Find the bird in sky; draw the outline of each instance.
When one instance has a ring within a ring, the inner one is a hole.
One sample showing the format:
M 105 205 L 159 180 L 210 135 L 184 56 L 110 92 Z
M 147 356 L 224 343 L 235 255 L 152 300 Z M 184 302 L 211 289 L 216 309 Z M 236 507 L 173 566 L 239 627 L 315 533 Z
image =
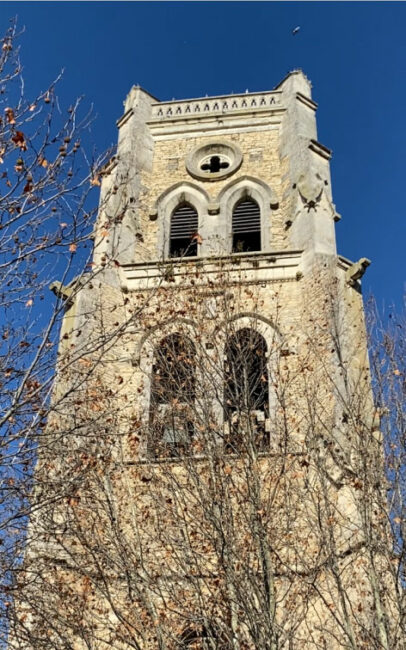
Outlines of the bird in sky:
M 299 31 L 301 29 L 300 26 L 296 26 L 292 31 L 292 35 L 296 35 Z

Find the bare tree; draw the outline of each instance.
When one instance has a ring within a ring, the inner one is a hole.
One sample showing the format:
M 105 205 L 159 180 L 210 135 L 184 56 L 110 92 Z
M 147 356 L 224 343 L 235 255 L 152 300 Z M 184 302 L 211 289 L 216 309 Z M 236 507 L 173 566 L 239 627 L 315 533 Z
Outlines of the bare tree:
M 302 303 L 293 320 L 282 294 L 235 277 L 234 266 L 218 259 L 206 275 L 199 260 L 163 261 L 151 288 L 130 294 L 121 286 L 116 250 L 124 244 L 117 235 L 127 210 L 135 209 L 126 193 L 130 166 L 114 158 L 87 158 L 80 139 L 91 118 L 76 101 L 66 112 L 59 107 L 54 84 L 34 98 L 25 97 L 14 23 L 2 42 L 0 147 L 2 169 L 0 199 L 2 259 L 0 264 L 2 385 L 0 546 L 2 623 L 0 643 L 14 650 L 70 650 L 114 648 L 156 649 L 295 650 L 300 648 L 404 649 L 404 478 L 405 470 L 403 322 L 393 317 L 387 330 L 374 319 L 371 354 L 372 384 L 358 284 L 347 286 L 324 264 L 307 278 L 297 275 Z M 95 231 L 95 254 L 90 263 L 94 190 L 103 174 L 113 179 L 102 193 Z M 182 236 L 173 241 L 173 257 L 195 250 L 199 235 Z M 50 278 L 56 298 L 51 310 L 41 309 Z
M 377 541 L 380 546 L 380 551 L 385 557 L 396 587 L 394 608 L 399 614 L 401 629 L 405 630 L 406 603 L 405 580 L 405 565 L 406 477 L 405 473 L 406 459 L 405 398 L 406 391 L 405 319 L 404 311 L 394 310 L 383 317 L 377 308 L 375 303 L 372 299 L 368 307 L 370 343 L 369 347 L 376 411 L 379 421 L 385 457 L 385 474 L 382 478 L 387 492 L 378 506 L 382 508 L 381 517 L 388 525 L 384 528 L 385 536 Z
M 213 649 L 404 648 L 404 599 L 402 513 L 404 490 L 401 483 L 404 464 L 397 448 L 384 464 L 379 416 L 389 409 L 385 422 L 396 422 L 396 445 L 403 436 L 399 379 L 403 374 L 401 342 L 393 338 L 396 328 L 376 342 L 372 358 L 378 401 L 373 399 L 362 312 L 349 303 L 360 298 L 321 270 L 310 282 L 323 286 L 317 306 L 310 300 L 289 332 L 282 334 L 284 302 L 275 296 L 265 324 L 263 295 L 257 287 L 230 284 L 228 271 L 219 265 L 217 274 L 202 279 L 199 264 L 188 262 L 182 281 L 177 281 L 177 261 L 163 264 L 161 285 L 147 300 L 132 295 L 113 314 L 125 325 L 111 347 L 104 345 L 102 355 L 93 348 L 69 368 L 75 378 L 75 390 L 63 392 L 63 412 L 52 420 L 48 435 L 51 440 L 70 430 L 69 442 L 52 445 L 36 473 L 50 504 L 32 524 L 30 548 L 18 586 L 18 605 L 14 611 L 12 648 L 208 648 Z M 126 307 L 138 315 L 136 321 L 125 320 Z M 395 435 L 392 429 L 385 435 L 390 449 Z M 109 342 L 109 324 L 103 321 L 104 339 Z M 249 299 L 250 313 L 243 311 Z
M 57 89 L 61 81 L 60 76 L 44 90 L 31 97 L 26 91 L 19 54 L 17 23 L 13 20 L 1 41 L 0 60 L 0 322 L 0 429 L 1 459 L 0 482 L 0 605 L 1 613 L 0 644 L 4 645 L 8 633 L 7 614 L 11 610 L 16 576 L 21 563 L 29 518 L 49 502 L 49 495 L 41 493 L 33 476 L 39 442 L 44 454 L 48 444 L 45 425 L 52 412 L 60 412 L 62 393 L 51 404 L 50 397 L 57 366 L 60 324 L 71 308 L 80 287 L 90 287 L 99 272 L 90 262 L 93 223 L 98 200 L 97 191 L 109 154 L 88 157 L 81 143 L 88 138 L 88 128 L 93 118 L 91 110 L 84 109 L 80 98 L 64 108 L 58 100 Z M 70 351 L 57 367 L 60 373 L 83 354 L 83 345 L 71 339 L 77 334 L 65 328 L 61 337 Z M 105 267 L 114 266 L 112 254 L 105 262 Z M 50 299 L 49 284 L 56 295 L 54 301 Z

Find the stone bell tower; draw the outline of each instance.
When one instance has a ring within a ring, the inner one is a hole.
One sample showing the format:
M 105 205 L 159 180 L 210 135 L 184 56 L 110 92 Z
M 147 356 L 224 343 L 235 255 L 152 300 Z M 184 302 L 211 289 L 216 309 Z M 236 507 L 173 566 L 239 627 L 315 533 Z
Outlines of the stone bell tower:
M 63 337 L 86 355 L 74 366 L 80 399 L 65 410 L 72 444 L 66 462 L 78 453 L 85 466 L 65 507 L 56 504 L 52 521 L 69 521 L 63 549 L 56 534 L 51 554 L 63 575 L 64 601 L 53 620 L 55 638 L 74 640 L 72 647 L 166 649 L 187 648 L 248 650 L 366 648 L 377 624 L 382 641 L 386 633 L 377 608 L 377 589 L 362 552 L 366 536 L 357 480 L 366 453 L 358 453 L 367 438 L 371 467 L 380 463 L 379 440 L 373 425 L 360 280 L 369 262 L 365 257 L 355 264 L 336 254 L 335 224 L 340 218 L 333 203 L 329 164 L 331 151 L 318 141 L 311 84 L 301 71 L 293 71 L 271 91 L 161 102 L 138 86 L 129 91 L 119 123 L 118 152 L 103 171 L 99 213 L 94 232 L 94 254 L 91 281 L 82 280 L 67 307 Z
M 246 245 L 247 252 L 287 254 L 296 251 L 297 270 L 305 272 L 317 255 L 336 256 L 334 224 L 339 218 L 332 200 L 329 166 L 331 152 L 318 142 L 315 115 L 317 106 L 311 98 L 311 85 L 301 71 L 289 74 L 273 91 L 179 101 L 159 102 L 140 87 L 133 87 L 125 102 L 125 112 L 118 122 L 119 138 L 117 154 L 104 178 L 102 197 L 113 191 L 114 196 L 100 213 L 96 235 L 95 261 L 102 265 L 112 254 L 121 265 L 126 279 L 131 265 L 152 264 L 170 257 L 171 213 L 180 201 L 189 202 L 198 214 L 199 241 L 192 254 L 204 259 L 233 254 L 231 204 L 244 195 L 253 197 L 260 209 L 260 240 L 254 245 Z M 101 242 L 100 237 L 113 218 L 116 225 L 113 232 Z M 281 258 L 277 257 L 275 269 L 281 266 Z
M 143 347 L 146 340 L 153 347 L 157 341 L 145 333 L 167 320 L 191 318 L 190 275 L 195 272 L 194 299 L 207 311 L 199 316 L 212 324 L 212 336 L 223 321 L 230 322 L 230 307 L 235 327 L 244 327 L 257 320 L 268 347 L 276 335 L 285 355 L 291 355 L 306 324 L 308 337 L 329 342 L 317 329 L 324 318 L 337 321 L 329 327 L 352 328 L 363 338 L 363 309 L 360 294 L 360 279 L 369 263 L 365 257 L 356 266 L 336 253 L 335 224 L 340 218 L 333 203 L 329 163 L 331 151 L 317 140 L 316 104 L 311 97 L 311 83 L 299 69 L 291 73 L 271 91 L 166 102 L 161 102 L 139 87 L 133 87 L 126 98 L 123 116 L 118 120 L 119 136 L 117 154 L 104 170 L 99 215 L 95 229 L 94 269 L 99 269 L 104 304 L 125 292 L 128 302 L 156 291 L 149 301 L 149 307 L 169 296 L 170 309 L 166 316 L 164 306 L 152 323 L 139 324 L 139 339 L 135 333 L 126 352 L 134 367 L 150 374 L 153 361 L 146 362 Z M 341 332 L 340 353 L 362 368 L 366 359 L 365 343 L 354 345 L 354 338 Z M 150 381 L 139 397 L 144 419 L 150 410 Z M 268 416 L 273 412 L 271 391 L 266 399 Z M 276 302 L 279 306 L 277 327 L 274 313 Z M 344 381 L 337 368 L 337 383 Z M 240 295 L 237 304 L 230 304 L 236 301 L 236 286 Z M 328 299 L 331 313 L 325 314 Z

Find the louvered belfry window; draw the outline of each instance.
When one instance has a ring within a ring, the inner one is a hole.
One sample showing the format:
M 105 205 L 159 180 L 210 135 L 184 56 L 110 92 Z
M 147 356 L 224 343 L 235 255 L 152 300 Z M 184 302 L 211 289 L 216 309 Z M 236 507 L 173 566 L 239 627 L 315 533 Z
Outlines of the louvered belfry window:
M 253 199 L 245 198 L 237 203 L 233 211 L 232 220 L 232 253 L 244 252 L 257 251 L 261 250 L 261 218 L 260 209 L 257 203 Z
M 197 247 L 198 215 L 193 206 L 188 203 L 183 203 L 174 210 L 171 217 L 169 255 L 170 257 L 197 256 Z

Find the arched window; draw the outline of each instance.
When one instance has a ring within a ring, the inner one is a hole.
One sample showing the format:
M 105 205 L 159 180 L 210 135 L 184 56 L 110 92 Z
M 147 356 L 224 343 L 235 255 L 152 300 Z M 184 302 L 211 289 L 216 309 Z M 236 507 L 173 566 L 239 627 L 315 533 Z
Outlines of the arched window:
M 232 252 L 236 253 L 240 252 L 261 251 L 261 215 L 259 205 L 252 199 L 248 198 L 244 198 L 237 203 L 233 210 L 232 219 Z
M 218 631 L 216 626 L 206 624 L 202 624 L 185 629 L 178 641 L 178 645 L 179 649 L 190 650 L 210 650 L 214 647 L 218 650 L 227 650 L 230 646 Z
M 264 338 L 257 332 L 249 328 L 243 328 L 238 331 L 230 338 L 226 347 L 225 364 L 224 412 L 226 429 L 227 447 L 233 451 L 243 447 L 250 441 L 258 448 L 263 448 L 267 445 L 269 437 L 269 394 L 267 360 L 267 346 Z
M 171 216 L 170 227 L 169 257 L 197 256 L 198 232 L 198 214 L 194 207 L 188 203 L 182 203 L 176 207 Z
M 167 455 L 171 456 L 185 453 L 190 444 L 194 432 L 193 413 L 196 383 L 195 378 L 196 353 L 195 348 L 191 340 L 178 334 L 173 334 L 163 339 L 155 350 L 151 382 L 150 419 L 150 429 L 149 444 L 150 452 L 156 456 Z

